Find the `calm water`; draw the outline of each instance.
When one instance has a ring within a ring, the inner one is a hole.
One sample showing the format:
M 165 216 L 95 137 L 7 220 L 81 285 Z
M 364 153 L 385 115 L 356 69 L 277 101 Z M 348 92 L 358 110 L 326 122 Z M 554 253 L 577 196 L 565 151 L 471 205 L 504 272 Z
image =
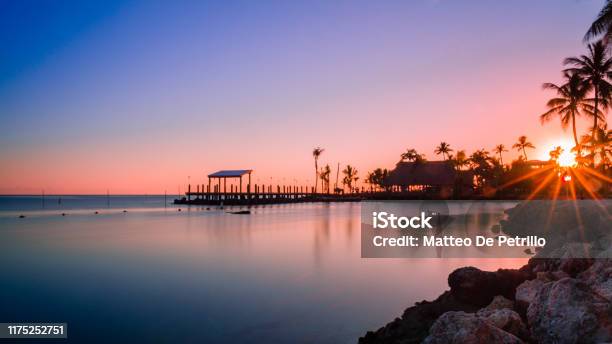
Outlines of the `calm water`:
M 2 294 L 0 322 L 67 322 L 69 340 L 83 342 L 100 342 L 315 343 L 353 343 L 368 330 L 376 329 L 399 315 L 416 301 L 435 298 L 447 288 L 446 279 L 448 273 L 460 266 L 473 265 L 489 270 L 505 267 L 516 267 L 525 263 L 525 259 L 360 259 L 360 203 L 279 205 L 252 208 L 252 215 L 232 215 L 218 209 L 164 207 L 164 197 L 110 197 L 110 208 L 105 197 L 62 197 L 61 204 L 56 197 L 46 197 L 44 210 L 40 197 L 0 197 L 0 290 Z

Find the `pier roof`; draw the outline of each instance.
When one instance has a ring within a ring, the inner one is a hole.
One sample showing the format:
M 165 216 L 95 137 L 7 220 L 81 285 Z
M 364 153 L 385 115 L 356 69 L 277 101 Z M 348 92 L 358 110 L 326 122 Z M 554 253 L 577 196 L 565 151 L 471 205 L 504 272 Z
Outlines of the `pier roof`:
M 208 175 L 209 178 L 238 178 L 243 176 L 244 175 L 249 174 L 253 171 L 251 169 L 247 169 L 245 170 L 221 170 L 214 173 Z

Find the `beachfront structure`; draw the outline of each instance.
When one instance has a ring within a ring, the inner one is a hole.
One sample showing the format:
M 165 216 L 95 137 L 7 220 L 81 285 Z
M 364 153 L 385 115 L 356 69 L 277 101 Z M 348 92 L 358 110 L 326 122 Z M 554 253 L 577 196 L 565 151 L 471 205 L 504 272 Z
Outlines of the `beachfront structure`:
M 473 182 L 474 176 L 471 171 L 458 171 L 450 161 L 420 161 L 416 162 L 399 162 L 394 170 L 390 171 L 389 176 L 386 181 L 387 186 L 393 189 L 398 189 L 404 192 L 426 192 L 449 196 L 455 194 L 464 194 L 473 192 Z
M 252 169 L 246 169 L 242 170 L 221 170 L 214 173 L 208 175 L 208 192 L 210 192 L 211 184 L 212 180 L 217 179 L 218 191 L 219 193 L 221 189 L 221 180 L 223 180 L 223 192 L 226 193 L 227 191 L 227 179 L 240 179 L 239 188 L 239 192 L 242 193 L 242 177 L 248 174 L 247 192 L 251 191 L 250 190 Z

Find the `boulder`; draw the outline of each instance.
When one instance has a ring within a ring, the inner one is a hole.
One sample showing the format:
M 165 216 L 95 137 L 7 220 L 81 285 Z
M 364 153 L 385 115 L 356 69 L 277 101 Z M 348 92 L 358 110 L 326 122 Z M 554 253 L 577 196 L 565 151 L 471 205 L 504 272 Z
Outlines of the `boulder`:
M 375 331 L 368 331 L 358 342 L 362 344 L 375 343 L 420 343 L 428 334 L 430 328 L 436 319 L 447 312 L 452 311 L 461 311 L 471 313 L 475 312 L 486 306 L 499 307 L 493 301 L 495 297 L 504 297 L 508 303 L 514 298 L 515 288 L 521 283 L 534 275 L 526 265 L 524 268 L 517 270 L 503 269 L 493 272 L 483 271 L 473 267 L 459 268 L 449 275 L 448 280 L 451 290 L 445 292 L 434 301 L 422 301 L 407 309 L 403 314 L 401 318 L 397 318 L 383 327 Z M 504 303 L 498 298 L 498 303 Z
M 549 278 L 541 277 L 544 275 L 540 274 L 538 279 L 528 280 L 519 285 L 516 290 L 515 298 L 515 302 L 516 308 L 521 314 L 525 315 L 529 306 L 535 298 L 537 294 L 544 285 L 545 284 L 551 282 Z
M 558 281 L 544 283 L 531 299 L 527 312 L 527 319 L 533 338 L 539 343 L 585 343 L 608 342 L 612 341 L 612 325 L 610 321 L 612 317 L 612 305 L 609 300 L 593 292 L 588 285 L 579 280 L 571 278 L 565 278 Z
M 498 323 L 505 326 L 511 324 L 515 321 L 521 321 L 519 316 L 514 312 L 507 309 L 500 310 L 486 311 L 492 313 L 488 316 L 483 316 L 471 313 L 459 312 L 448 312 L 441 316 L 431 327 L 429 336 L 422 342 L 425 344 L 445 344 L 450 343 L 473 344 L 498 343 L 515 344 L 524 343 L 519 337 L 496 326 Z
M 428 334 L 429 329 L 436 319 L 448 311 L 456 311 L 475 312 L 481 307 L 458 300 L 450 291 L 446 291 L 434 301 L 424 301 L 416 303 L 415 306 L 406 309 L 401 318 L 397 318 L 383 327 L 375 331 L 368 331 L 364 336 L 359 339 L 359 344 L 384 343 L 391 343 L 414 344 L 421 343 Z
M 611 301 L 612 301 L 612 260 L 606 259 L 597 259 L 593 265 L 587 270 L 578 275 L 578 278 L 588 285 L 593 292 Z
M 484 307 L 491 303 L 495 296 L 500 295 L 510 299 L 514 299 L 515 290 L 518 285 L 532 276 L 531 272 L 527 269 L 514 270 L 504 269 L 500 269 L 494 272 L 483 271 L 474 267 L 465 267 L 456 270 L 449 275 L 448 279 L 448 283 L 451 289 L 451 293 L 459 300 Z
M 485 310 L 492 310 L 509 309 L 513 309 L 514 307 L 514 302 L 500 295 L 496 295 L 488 306 L 483 309 Z
M 523 340 L 527 340 L 531 337 L 527 328 L 519 314 L 511 309 L 503 308 L 505 309 L 498 309 L 494 310 L 486 309 L 481 310 L 476 313 L 477 316 L 484 319 L 491 324 L 498 328 L 510 333 Z

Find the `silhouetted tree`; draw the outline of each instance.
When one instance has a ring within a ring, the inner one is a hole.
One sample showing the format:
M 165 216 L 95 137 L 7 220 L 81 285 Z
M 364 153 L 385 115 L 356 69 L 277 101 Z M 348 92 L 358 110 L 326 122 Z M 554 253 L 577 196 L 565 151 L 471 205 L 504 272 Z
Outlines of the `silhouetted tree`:
M 486 182 L 492 178 L 493 174 L 493 159 L 489 155 L 487 151 L 483 149 L 475 151 L 469 158 L 470 163 L 470 167 L 474 174 L 477 182 L 477 186 L 481 188 L 485 185 Z
M 499 157 L 500 164 L 503 166 L 503 153 L 508 151 L 504 145 L 502 144 L 498 144 L 494 149 L 494 153 L 498 155 Z
M 557 162 L 559 158 L 563 152 L 563 148 L 560 146 L 558 146 L 549 152 L 550 160 Z
M 463 168 L 464 167 L 469 165 L 469 159 L 466 154 L 465 150 L 459 150 L 454 158 L 452 159 L 455 166 L 457 170 L 462 170 Z
M 349 190 L 349 192 L 353 192 L 353 183 L 357 181 L 358 177 L 357 176 L 358 172 L 355 168 L 350 165 L 347 165 L 345 169 L 341 172 L 344 174 L 343 182 L 342 180 L 343 185 L 347 186 Z
M 320 156 L 324 151 L 324 149 L 319 147 L 317 147 L 313 149 L 312 154 L 314 159 L 315 167 L 315 184 L 314 193 L 318 192 L 317 191 L 318 182 L 319 176 L 318 164 L 318 160 Z
M 596 39 L 601 39 L 606 45 L 610 43 L 610 39 L 612 36 L 612 1 L 607 0 L 604 6 L 597 16 L 596 20 L 592 23 L 584 37 L 584 41 L 587 42 Z
M 401 161 L 407 160 L 408 161 L 413 162 L 417 162 L 417 163 L 425 161 L 425 159 L 423 155 L 418 153 L 415 149 L 408 149 L 406 152 L 401 155 Z
M 436 155 L 442 155 L 444 160 L 447 160 L 448 154 L 453 151 L 448 143 L 442 141 L 438 147 L 436 147 L 435 151 L 434 151 Z
M 520 152 L 522 151 L 525 160 L 529 160 L 528 159 L 526 152 L 526 148 L 536 149 L 535 148 L 535 147 L 532 143 L 528 141 L 527 137 L 523 135 L 519 137 L 517 143 L 513 144 L 513 148 L 518 150 Z
M 330 167 L 327 163 L 320 173 L 320 177 L 322 181 L 322 188 L 325 188 L 325 192 L 329 193 L 330 191 L 330 186 L 329 188 L 330 182 L 330 177 L 331 171 Z
M 557 115 L 560 117 L 562 129 L 566 129 L 571 122 L 575 144 L 579 145 L 576 126 L 576 118 L 583 113 L 594 117 L 594 106 L 590 104 L 586 98 L 589 90 L 589 85 L 584 82 L 577 73 L 569 73 L 567 72 L 563 74 L 566 81 L 562 86 L 551 83 L 544 83 L 542 87 L 545 89 L 555 90 L 557 97 L 550 99 L 547 103 L 548 111 L 540 115 L 540 119 L 543 124 L 551 120 L 553 115 Z
M 612 73 L 612 60 L 609 56 L 603 42 L 599 41 L 588 45 L 588 55 L 582 55 L 579 57 L 569 57 L 564 60 L 564 64 L 575 66 L 566 70 L 573 74 L 577 74 L 593 91 L 593 103 L 594 109 L 592 138 L 595 139 L 596 131 L 598 127 L 599 113 L 599 107 L 606 109 L 609 107 L 612 93 L 612 85 L 607 81 Z M 592 163 L 594 166 L 594 155 Z

